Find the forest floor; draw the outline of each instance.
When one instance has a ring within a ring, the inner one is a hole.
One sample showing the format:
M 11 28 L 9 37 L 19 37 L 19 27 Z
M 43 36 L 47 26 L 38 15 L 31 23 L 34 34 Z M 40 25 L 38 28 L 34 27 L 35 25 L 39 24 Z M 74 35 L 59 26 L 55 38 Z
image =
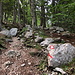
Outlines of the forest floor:
M 60 37 L 60 39 L 63 39 L 66 43 L 70 43 L 75 46 L 75 33 L 71 33 L 71 35 L 69 36 L 63 36 L 60 34 L 56 33 L 50 34 L 49 30 L 44 32 L 46 33 L 45 34 L 49 37 L 56 38 Z
M 9 44 L 7 44 L 7 49 L 2 50 L 2 52 L 0 51 L 1 52 L 0 55 L 0 75 L 45 75 L 47 74 L 42 74 L 41 70 L 40 70 L 35 66 L 40 64 L 38 63 L 43 60 L 41 58 L 36 56 L 32 57 L 30 54 L 30 52 L 38 52 L 38 49 L 33 48 L 29 48 L 25 47 L 23 43 L 22 43 L 20 39 L 19 41 L 17 37 L 12 37 L 13 42 L 9 42 Z M 46 36 L 49 37 L 54 37 L 52 38 L 56 37 L 60 37 L 61 39 L 65 39 L 63 40 L 69 43 L 70 43 L 75 46 L 75 34 L 71 34 L 71 36 L 69 36 L 69 37 L 56 34 L 57 33 L 51 34 L 47 32 L 49 31 L 45 31 Z M 20 56 L 19 57 L 15 57 L 11 58 L 6 55 L 6 51 L 7 52 L 11 50 L 15 50 L 14 51 L 20 52 Z M 66 68 L 64 70 L 66 71 L 70 71 L 70 69 L 75 67 L 75 60 L 74 62 L 65 66 L 65 64 L 63 68 Z M 12 62 L 14 63 L 7 66 L 4 66 L 5 62 L 7 62 L 8 61 Z M 75 75 L 75 73 L 71 74 L 74 75 Z
M 41 71 L 40 71 L 34 66 L 37 65 L 38 65 L 40 60 L 41 60 L 41 59 L 35 56 L 36 57 L 32 57 L 29 53 L 31 52 L 35 52 L 38 50 L 36 49 L 28 48 L 24 47 L 20 40 L 17 39 L 17 37 L 13 37 L 12 40 L 14 41 L 9 44 L 11 45 L 7 45 L 7 48 L 9 49 L 3 50 L 2 49 L 2 54 L 0 56 L 0 75 L 41 75 Z M 13 50 L 18 51 L 21 53 L 20 57 L 16 58 L 16 57 L 11 58 L 6 56 L 5 53 L 9 51 L 9 50 Z M 8 61 L 13 62 L 13 64 L 7 67 L 3 66 L 5 62 L 7 62 Z M 24 66 L 20 66 L 23 65 L 24 64 Z

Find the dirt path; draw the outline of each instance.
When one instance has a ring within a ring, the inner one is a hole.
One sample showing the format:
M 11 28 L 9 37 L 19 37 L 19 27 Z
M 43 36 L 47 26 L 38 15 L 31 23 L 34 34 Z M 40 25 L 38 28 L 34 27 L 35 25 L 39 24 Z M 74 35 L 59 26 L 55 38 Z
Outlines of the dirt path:
M 36 49 L 26 48 L 24 47 L 20 40 L 17 39 L 17 37 L 13 37 L 12 40 L 14 41 L 9 44 L 11 45 L 8 45 L 8 49 L 2 51 L 2 54 L 0 56 L 0 75 L 41 75 L 41 72 L 39 71 L 38 70 L 35 66 L 35 65 L 39 64 L 40 59 L 39 58 L 35 56 L 36 57 L 33 57 L 28 53 L 32 51 L 38 51 Z M 20 53 L 20 56 L 19 57 L 15 57 L 11 58 L 6 55 L 6 51 L 7 52 L 10 50 L 14 50 Z M 5 66 L 7 67 L 3 66 L 5 62 L 7 62 L 8 61 L 12 62 L 14 63 L 9 66 Z

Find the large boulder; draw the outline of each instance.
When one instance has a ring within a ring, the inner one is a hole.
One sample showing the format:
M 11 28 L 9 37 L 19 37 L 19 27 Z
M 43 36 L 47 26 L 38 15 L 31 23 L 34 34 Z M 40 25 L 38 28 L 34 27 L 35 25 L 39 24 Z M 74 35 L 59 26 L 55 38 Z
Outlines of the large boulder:
M 16 36 L 18 29 L 17 28 L 14 28 L 10 29 L 10 36 L 13 37 L 11 36 Z
M 36 36 L 35 41 L 37 43 L 39 43 L 43 41 L 44 40 L 43 37 Z
M 69 43 L 64 43 L 66 44 L 49 44 L 47 48 L 48 52 L 49 50 L 48 59 L 48 66 L 54 66 L 55 67 L 60 65 L 65 64 L 72 61 L 72 60 L 75 56 L 75 47 L 73 46 Z
M 53 38 L 44 38 L 46 39 L 39 44 L 42 46 L 47 46 L 54 41 Z
M 25 37 L 28 38 L 32 37 L 33 35 L 33 30 L 29 30 L 31 31 L 26 32 Z
M 2 30 L 0 33 L 1 34 L 2 34 L 9 37 L 10 35 L 10 31 L 5 29 L 6 30 Z

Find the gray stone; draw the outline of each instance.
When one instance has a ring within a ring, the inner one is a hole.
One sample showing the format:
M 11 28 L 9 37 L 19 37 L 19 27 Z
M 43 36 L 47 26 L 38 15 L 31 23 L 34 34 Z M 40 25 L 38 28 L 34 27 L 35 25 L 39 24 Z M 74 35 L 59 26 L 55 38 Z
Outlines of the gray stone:
M 8 42 L 13 42 L 13 40 L 11 39 L 5 39 L 7 43 Z
M 59 36 L 58 38 L 54 38 L 54 41 L 58 41 L 62 39 L 60 38 Z
M 19 52 L 12 50 L 8 50 L 10 51 L 6 52 L 6 55 L 9 57 L 16 57 L 20 56 L 20 52 Z
M 23 67 L 27 64 L 23 63 L 25 64 L 21 64 L 21 67 Z
M 5 67 L 13 64 L 14 63 L 10 61 L 6 61 L 3 65 Z
M 36 43 L 39 43 L 43 41 L 43 37 L 41 37 L 37 36 L 35 40 Z
M 32 30 L 31 26 L 29 25 L 25 25 L 25 26 L 27 29 L 28 30 Z
M 53 38 L 44 38 L 46 39 L 39 44 L 42 46 L 47 46 L 54 41 Z
M 65 30 L 61 27 L 55 26 L 50 27 L 50 30 L 54 30 L 58 32 L 57 33 L 63 32 Z
M 60 32 L 61 31 L 57 31 L 58 35 Z
M 63 32 L 65 30 L 61 27 L 56 27 L 56 30 L 59 31 Z
M 16 36 L 18 28 L 17 30 L 17 28 L 13 28 L 9 30 L 6 30 L 6 29 L 0 32 L 0 34 L 3 34 L 7 36 L 8 37 L 12 36 L 10 37 L 15 36 Z
M 63 69 L 57 67 L 53 70 L 56 71 L 62 74 L 62 75 L 66 75 L 66 73 L 67 72 L 63 71 Z
M 28 65 L 31 65 L 31 62 L 28 62 Z
M 62 32 L 61 35 L 64 36 L 70 36 L 71 35 L 69 31 L 64 31 L 66 32 Z
M 56 31 L 57 30 L 53 30 L 49 32 L 52 34 L 56 32 Z
M 74 57 L 75 57 L 75 47 L 71 45 L 70 43 L 65 43 L 65 44 L 49 44 L 49 46 L 47 48 L 48 51 L 49 51 L 49 53 L 51 56 L 48 56 L 48 64 L 49 66 L 53 66 L 55 67 L 63 64 L 66 64 L 66 63 L 71 62 Z M 52 57 L 51 57 L 52 56 Z
M 33 31 L 31 30 L 27 32 L 26 31 L 25 37 L 28 38 L 32 37 L 33 35 Z
M 54 30 L 56 27 L 57 26 L 54 26 L 50 27 L 50 30 Z
M 18 29 L 17 28 L 14 28 L 10 29 L 10 36 L 13 37 L 11 36 L 16 36 Z
M 10 34 L 9 30 L 4 30 L 0 32 L 0 34 L 2 34 L 9 37 L 10 35 Z

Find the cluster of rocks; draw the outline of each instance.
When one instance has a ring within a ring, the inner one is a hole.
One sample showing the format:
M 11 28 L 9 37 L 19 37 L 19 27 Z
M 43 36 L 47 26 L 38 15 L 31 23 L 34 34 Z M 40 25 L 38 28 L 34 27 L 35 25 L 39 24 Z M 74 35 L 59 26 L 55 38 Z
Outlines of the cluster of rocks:
M 53 42 L 61 40 L 60 36 L 59 38 L 44 38 L 39 36 L 39 34 L 36 36 L 34 36 L 35 37 L 34 41 L 36 42 L 34 43 L 39 43 L 39 45 L 46 48 L 48 52 L 48 66 L 58 67 L 59 66 L 63 64 L 65 64 L 72 61 L 72 60 L 75 56 L 75 47 L 69 43 L 60 44 L 56 44 Z M 51 32 L 49 33 L 56 33 L 54 32 L 61 33 L 62 33 L 63 37 L 65 35 L 69 35 L 70 37 L 70 33 L 68 31 L 64 31 L 64 29 L 60 27 L 59 27 L 54 26 L 50 28 Z M 19 29 L 15 28 L 13 28 L 9 30 L 4 30 L 0 32 L 0 34 L 3 34 L 7 36 L 8 37 L 12 37 L 17 35 L 17 30 Z M 27 39 L 33 37 L 33 36 L 34 34 L 32 28 L 31 29 L 30 25 L 26 25 L 27 31 L 25 33 L 24 37 Z M 20 52 L 12 50 L 9 51 L 5 53 L 7 55 L 5 56 L 12 57 L 18 57 L 22 54 Z M 10 61 L 6 61 L 3 65 L 3 66 L 8 67 L 8 66 L 13 64 L 14 63 Z M 62 74 L 66 74 L 67 73 L 62 70 L 63 69 L 57 68 L 55 68 L 54 71 L 58 71 L 62 73 Z M 20 67 L 23 67 L 27 64 L 24 63 L 20 65 L 22 66 Z M 8 41 L 12 42 L 12 40 L 8 39 L 5 40 Z M 53 71 L 51 75 L 54 75 L 54 73 Z M 28 63 L 29 65 L 32 63 Z
M 63 36 L 70 36 L 72 34 L 68 31 L 66 31 L 61 27 L 55 26 L 53 26 L 49 28 L 51 34 L 56 33 L 61 34 Z
M 18 29 L 19 28 L 12 28 L 9 30 L 5 29 L 0 32 L 0 34 L 2 34 L 8 37 L 12 37 L 17 35 Z
M 39 46 L 46 47 L 47 47 L 47 49 L 49 53 L 53 58 L 52 59 L 49 55 L 48 58 L 48 65 L 50 66 L 54 66 L 55 67 L 60 65 L 65 64 L 72 61 L 72 60 L 75 56 L 75 47 L 70 44 L 71 43 L 59 44 L 50 44 L 54 42 L 54 41 L 58 41 L 62 39 L 60 37 L 58 38 L 47 38 L 43 39 L 45 38 L 39 36 L 39 35 L 36 36 L 34 36 L 35 37 L 34 41 L 36 42 L 34 43 L 38 43 L 41 45 Z M 62 35 L 69 35 L 71 34 L 67 31 L 63 31 L 65 30 L 61 27 L 54 26 L 50 28 L 51 32 L 49 33 L 54 33 L 55 32 L 59 33 L 62 32 Z M 4 30 L 0 32 L 0 33 L 5 35 L 9 37 L 10 36 L 16 36 L 18 28 L 17 30 L 17 28 L 13 28 L 9 30 Z M 32 28 L 31 29 L 30 25 L 26 25 L 27 30 L 24 36 L 24 37 L 28 39 L 28 38 L 33 37 L 33 36 L 34 34 Z M 10 56 L 16 56 L 16 54 L 20 55 L 20 54 L 12 50 L 8 52 L 7 55 Z M 49 48 L 52 46 L 55 48 L 53 49 Z M 10 39 L 9 41 L 11 41 Z
M 72 61 L 72 60 L 75 56 L 75 47 L 70 44 L 71 43 L 57 44 L 53 44 L 54 41 L 58 41 L 62 39 L 60 37 L 58 38 L 45 38 L 45 40 L 42 36 L 41 38 L 39 35 L 34 37 L 37 37 L 35 38 L 35 42 L 40 44 L 40 46 L 45 47 L 47 47 L 47 49 L 49 53 L 53 58 L 52 59 L 49 55 L 48 58 L 48 66 L 55 66 L 53 67 L 59 66 L 63 64 L 65 64 Z M 58 27 L 54 26 L 49 29 L 52 30 L 54 32 L 55 29 L 55 32 L 59 33 L 58 32 L 60 33 L 61 31 L 63 36 L 65 35 L 69 35 L 71 34 L 67 31 L 64 31 L 64 29 L 60 27 Z M 30 31 L 26 33 L 25 37 L 27 38 L 32 37 L 33 33 L 31 30 Z M 51 49 L 50 46 L 53 46 L 54 48 L 55 49 Z M 51 43 L 52 43 L 52 44 L 51 45 Z
M 63 31 L 65 30 L 61 27 L 55 26 L 50 27 L 51 30 L 55 30 L 54 29 L 58 31 Z

